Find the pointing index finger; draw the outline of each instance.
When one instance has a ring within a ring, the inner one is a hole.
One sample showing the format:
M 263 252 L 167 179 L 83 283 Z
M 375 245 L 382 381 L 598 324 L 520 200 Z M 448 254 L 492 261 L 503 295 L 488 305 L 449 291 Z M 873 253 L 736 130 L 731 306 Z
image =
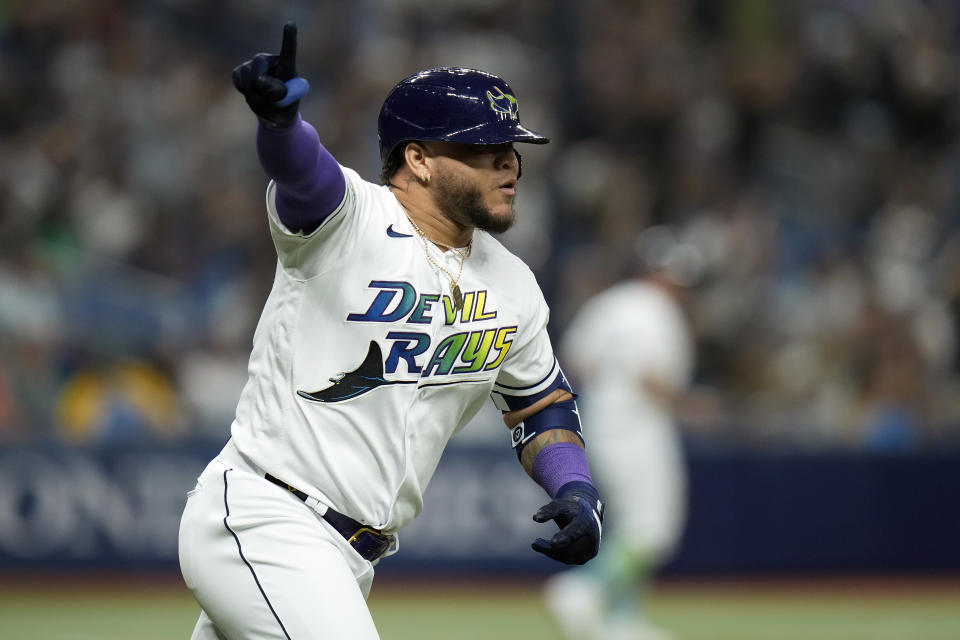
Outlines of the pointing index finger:
M 278 63 L 281 70 L 290 74 L 291 78 L 295 73 L 295 63 L 297 43 L 297 26 L 294 22 L 289 22 L 284 25 L 282 43 Z M 290 78 L 280 78 L 284 80 Z

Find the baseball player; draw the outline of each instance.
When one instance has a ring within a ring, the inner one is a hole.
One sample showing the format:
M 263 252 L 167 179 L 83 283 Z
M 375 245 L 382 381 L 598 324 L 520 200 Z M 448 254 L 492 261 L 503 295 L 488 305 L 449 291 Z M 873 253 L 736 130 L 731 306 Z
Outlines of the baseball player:
M 182 575 L 203 609 L 192 638 L 311 638 L 365 640 L 379 637 L 366 605 L 376 562 L 397 549 L 397 533 L 421 511 L 423 492 L 449 439 L 467 424 L 489 396 L 501 410 L 519 460 L 552 499 L 532 517 L 538 522 L 555 521 L 560 530 L 533 542 L 533 549 L 563 563 L 583 564 L 598 552 L 603 509 L 588 469 L 574 396 L 559 367 L 546 332 L 548 309 L 531 271 L 490 235 L 510 227 L 521 162 L 513 143 L 545 144 L 549 139 L 520 125 L 516 94 L 502 78 L 475 69 L 433 68 L 405 78 L 385 97 L 378 123 L 383 185 L 372 184 L 336 162 L 297 110 L 307 85 L 295 70 L 296 26 L 286 24 L 279 55 L 259 54 L 234 69 L 233 81 L 258 119 L 257 153 L 270 180 L 266 194 L 267 219 L 278 257 L 274 283 L 254 336 L 248 376 L 226 446 L 200 475 L 182 515 L 179 548 Z
M 641 264 L 638 276 L 616 284 L 587 301 L 568 325 L 560 348 L 573 378 L 581 383 L 584 419 L 596 427 L 592 432 L 590 453 L 598 486 L 603 490 L 612 524 L 598 558 L 587 567 L 561 573 L 546 582 L 545 601 L 570 640 L 662 640 L 668 636 L 643 617 L 642 594 L 654 571 L 670 556 L 680 539 L 686 512 L 686 480 L 681 447 L 673 409 L 691 381 L 694 355 L 693 338 L 682 302 L 700 274 L 700 254 L 693 245 L 680 241 L 672 227 L 658 226 L 645 230 L 637 241 Z

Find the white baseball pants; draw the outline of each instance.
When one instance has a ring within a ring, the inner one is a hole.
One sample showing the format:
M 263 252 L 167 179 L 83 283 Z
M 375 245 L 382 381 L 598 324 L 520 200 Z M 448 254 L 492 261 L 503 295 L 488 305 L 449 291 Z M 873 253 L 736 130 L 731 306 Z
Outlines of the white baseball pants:
M 193 632 L 192 640 L 307 640 L 379 640 L 378 634 L 366 603 L 374 573 L 373 565 L 356 553 L 326 521 L 291 493 L 269 482 L 229 444 L 205 469 L 188 497 L 181 521 L 179 537 L 179 553 L 182 575 L 203 610 Z

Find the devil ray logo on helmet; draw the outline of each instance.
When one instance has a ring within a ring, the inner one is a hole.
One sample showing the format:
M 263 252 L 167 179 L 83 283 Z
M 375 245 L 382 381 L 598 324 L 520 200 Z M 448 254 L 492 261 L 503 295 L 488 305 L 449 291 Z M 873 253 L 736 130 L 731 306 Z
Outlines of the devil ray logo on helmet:
M 507 115 L 512 120 L 518 120 L 518 101 L 513 95 L 506 93 L 499 87 L 493 87 L 498 95 L 489 90 L 486 93 L 491 109 L 498 113 Z

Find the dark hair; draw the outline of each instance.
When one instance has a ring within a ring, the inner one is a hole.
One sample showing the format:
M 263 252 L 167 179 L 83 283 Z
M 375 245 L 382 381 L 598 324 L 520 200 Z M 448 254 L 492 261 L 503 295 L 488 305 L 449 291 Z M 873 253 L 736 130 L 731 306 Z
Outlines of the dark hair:
M 408 140 L 395 146 L 383 164 L 381 169 L 380 180 L 382 185 L 388 185 L 394 176 L 404 163 L 404 153 Z

